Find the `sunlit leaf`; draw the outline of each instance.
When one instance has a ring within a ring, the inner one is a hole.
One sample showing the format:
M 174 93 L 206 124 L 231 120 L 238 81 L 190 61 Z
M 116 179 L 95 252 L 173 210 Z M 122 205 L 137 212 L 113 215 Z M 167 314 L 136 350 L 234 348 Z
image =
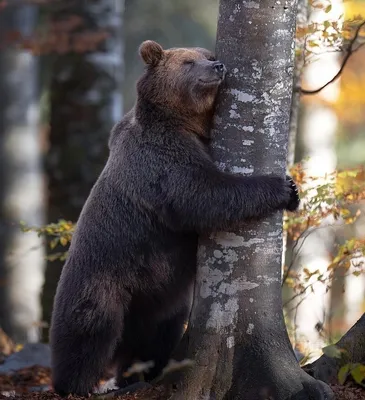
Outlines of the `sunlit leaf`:
M 340 368 L 338 374 L 338 380 L 341 385 L 343 385 L 345 382 L 348 376 L 350 368 L 350 365 L 348 364 L 346 364 Z
M 68 241 L 66 237 L 61 237 L 60 239 L 60 243 L 62 246 L 66 246 L 68 243 Z
M 361 384 L 365 377 L 365 365 L 359 364 L 355 364 L 353 368 L 350 369 L 350 372 L 352 377 L 355 381 L 356 383 Z

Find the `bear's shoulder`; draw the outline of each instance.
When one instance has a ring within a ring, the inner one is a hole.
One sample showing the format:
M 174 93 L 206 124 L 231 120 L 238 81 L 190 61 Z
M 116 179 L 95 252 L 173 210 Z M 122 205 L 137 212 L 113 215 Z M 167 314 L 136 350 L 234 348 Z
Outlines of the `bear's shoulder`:
M 126 134 L 133 132 L 137 133 L 137 132 L 141 130 L 136 120 L 134 107 L 127 113 L 126 113 L 122 119 L 114 125 L 110 133 L 109 138 L 108 144 L 110 151 L 114 147 L 119 140 L 124 138 Z

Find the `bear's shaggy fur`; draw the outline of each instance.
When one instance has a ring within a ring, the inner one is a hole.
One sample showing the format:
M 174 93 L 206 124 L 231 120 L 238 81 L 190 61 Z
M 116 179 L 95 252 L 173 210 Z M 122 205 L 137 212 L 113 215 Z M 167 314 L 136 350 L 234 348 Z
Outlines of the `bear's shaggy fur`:
M 117 385 L 122 386 L 132 382 L 123 379 L 123 373 L 135 360 L 146 361 L 153 360 L 155 365 L 146 378 L 153 379 L 167 363 L 172 352 L 182 336 L 183 328 L 191 307 L 191 293 L 195 278 L 198 235 L 203 232 L 227 229 L 236 223 L 252 218 L 260 218 L 282 209 L 295 210 L 299 203 L 294 183 L 288 178 L 273 176 L 257 176 L 247 177 L 221 172 L 212 161 L 203 138 L 208 137 L 217 93 L 226 71 L 224 65 L 217 61 L 208 50 L 197 48 L 180 48 L 165 50 L 156 42 L 146 41 L 140 46 L 140 54 L 146 65 L 146 70 L 137 85 L 138 98 L 135 106 L 114 128 L 109 139 L 110 155 L 105 167 L 94 186 L 81 212 L 59 283 L 55 299 L 51 330 L 53 381 L 55 391 L 64 395 L 69 393 L 86 395 L 92 391 L 110 362 L 118 362 Z

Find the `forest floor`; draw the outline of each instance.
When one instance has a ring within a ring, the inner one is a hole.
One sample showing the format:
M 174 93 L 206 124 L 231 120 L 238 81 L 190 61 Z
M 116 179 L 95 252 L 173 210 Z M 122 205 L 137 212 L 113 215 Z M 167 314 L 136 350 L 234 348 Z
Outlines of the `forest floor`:
M 0 400 L 16 399 L 23 400 L 56 400 L 63 399 L 50 390 L 51 384 L 50 369 L 42 367 L 30 367 L 18 371 L 12 375 L 0 375 Z M 162 386 L 147 389 L 143 389 L 133 394 L 113 397 L 114 400 L 168 400 L 171 394 L 167 393 Z M 334 385 L 332 388 L 336 396 L 336 400 L 365 400 L 365 389 L 352 383 L 348 383 L 345 385 Z M 67 400 L 82 400 L 86 398 L 75 396 L 68 396 Z M 43 390 L 49 390 L 37 393 L 35 390 Z

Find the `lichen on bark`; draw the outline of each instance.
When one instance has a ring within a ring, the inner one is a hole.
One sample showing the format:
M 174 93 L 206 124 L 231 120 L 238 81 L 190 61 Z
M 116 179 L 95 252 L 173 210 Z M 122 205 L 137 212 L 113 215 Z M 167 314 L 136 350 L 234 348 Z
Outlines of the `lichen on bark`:
M 259 222 L 249 223 L 234 231 L 214 234 L 200 238 L 199 265 L 193 309 L 188 330 L 189 346 L 188 357 L 195 361 L 195 366 L 184 378 L 173 400 L 192 399 L 240 399 L 245 400 L 273 398 L 278 399 L 325 399 L 331 396 L 330 390 L 310 377 L 301 370 L 294 356 L 285 327 L 282 310 L 281 292 L 282 214 L 278 213 Z M 216 53 L 217 58 L 226 64 L 228 71 L 225 87 L 221 91 L 218 101 L 213 132 L 213 155 L 219 168 L 243 174 L 263 174 L 274 173 L 285 176 L 293 73 L 293 50 L 296 13 L 296 0 L 274 2 L 267 0 L 258 2 L 220 1 Z

